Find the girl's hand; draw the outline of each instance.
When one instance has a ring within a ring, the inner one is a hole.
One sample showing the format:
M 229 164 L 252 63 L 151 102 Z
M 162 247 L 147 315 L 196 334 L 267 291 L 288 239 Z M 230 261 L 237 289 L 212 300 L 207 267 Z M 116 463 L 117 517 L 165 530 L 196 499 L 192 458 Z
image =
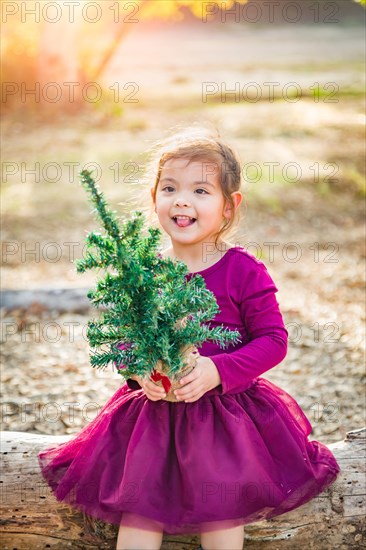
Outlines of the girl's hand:
M 195 367 L 192 372 L 185 376 L 180 380 L 182 388 L 174 391 L 174 393 L 179 400 L 190 403 L 196 401 L 208 391 L 216 387 L 221 384 L 221 377 L 215 364 L 209 357 L 199 356 Z
M 137 375 L 131 377 L 132 379 L 137 381 L 144 391 L 149 400 L 155 401 L 163 399 L 166 395 L 164 388 L 156 384 L 155 382 L 148 378 L 143 378 Z

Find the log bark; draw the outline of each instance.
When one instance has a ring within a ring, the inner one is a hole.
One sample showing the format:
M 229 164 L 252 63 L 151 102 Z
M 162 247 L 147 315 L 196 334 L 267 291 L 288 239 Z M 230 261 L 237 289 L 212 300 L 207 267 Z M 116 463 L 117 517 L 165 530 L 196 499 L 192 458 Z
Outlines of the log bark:
M 55 550 L 74 549 L 115 549 L 118 527 L 94 519 L 67 505 L 58 502 L 42 477 L 38 466 L 37 453 L 52 444 L 69 440 L 72 436 L 53 436 L 9 431 L 1 433 L 2 478 L 1 483 L 1 503 L 2 509 L 1 538 L 3 550 L 28 550 L 50 548 Z M 323 550 L 346 550 L 365 547 L 366 542 L 365 521 L 365 460 L 366 428 L 348 432 L 344 440 L 329 445 L 342 470 L 334 484 L 316 498 L 293 511 L 268 521 L 262 521 L 244 526 L 245 549 L 268 550 L 297 550 L 301 548 Z M 199 536 L 164 536 L 162 550 L 195 550 L 199 544 Z

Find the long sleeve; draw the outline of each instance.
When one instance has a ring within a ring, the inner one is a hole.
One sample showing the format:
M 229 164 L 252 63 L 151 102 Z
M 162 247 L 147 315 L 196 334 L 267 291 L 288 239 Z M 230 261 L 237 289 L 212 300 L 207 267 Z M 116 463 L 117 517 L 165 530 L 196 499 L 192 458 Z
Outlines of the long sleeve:
M 286 357 L 288 346 L 288 336 L 275 294 L 277 289 L 264 264 L 260 262 L 254 264 L 243 284 L 244 289 L 238 304 L 241 319 L 245 329 L 247 342 L 238 349 L 228 353 L 222 353 L 209 356 L 216 366 L 221 377 L 222 393 L 237 393 L 247 388 L 249 382 L 278 364 Z
M 141 389 L 141 387 L 138 382 L 130 378 L 125 380 L 129 388 L 133 390 L 137 390 Z

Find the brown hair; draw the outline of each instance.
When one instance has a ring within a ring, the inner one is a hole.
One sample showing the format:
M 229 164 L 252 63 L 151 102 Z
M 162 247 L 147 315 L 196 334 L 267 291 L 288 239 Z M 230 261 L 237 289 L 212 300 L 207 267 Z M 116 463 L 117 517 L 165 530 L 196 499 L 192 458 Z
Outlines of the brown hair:
M 190 162 L 200 161 L 214 164 L 219 167 L 219 180 L 224 199 L 228 201 L 233 213 L 229 219 L 225 219 L 215 239 L 215 247 L 220 236 L 234 233 L 234 229 L 239 225 L 240 215 L 240 209 L 235 207 L 231 193 L 241 190 L 241 170 L 240 161 L 237 153 L 216 134 L 201 127 L 191 127 L 175 133 L 163 141 L 157 143 L 153 151 L 145 173 L 145 179 L 150 191 L 151 186 L 153 182 L 153 202 L 150 212 L 151 217 L 155 203 L 157 189 L 164 164 L 170 159 L 186 159 Z

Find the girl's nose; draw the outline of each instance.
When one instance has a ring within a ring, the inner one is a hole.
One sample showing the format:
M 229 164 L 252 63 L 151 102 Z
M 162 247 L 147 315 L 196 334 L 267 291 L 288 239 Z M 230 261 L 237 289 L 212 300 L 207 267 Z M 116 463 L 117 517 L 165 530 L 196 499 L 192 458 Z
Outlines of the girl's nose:
M 188 199 L 182 196 L 177 196 L 174 202 L 175 205 L 180 206 L 185 205 L 185 206 L 189 205 L 189 203 Z

